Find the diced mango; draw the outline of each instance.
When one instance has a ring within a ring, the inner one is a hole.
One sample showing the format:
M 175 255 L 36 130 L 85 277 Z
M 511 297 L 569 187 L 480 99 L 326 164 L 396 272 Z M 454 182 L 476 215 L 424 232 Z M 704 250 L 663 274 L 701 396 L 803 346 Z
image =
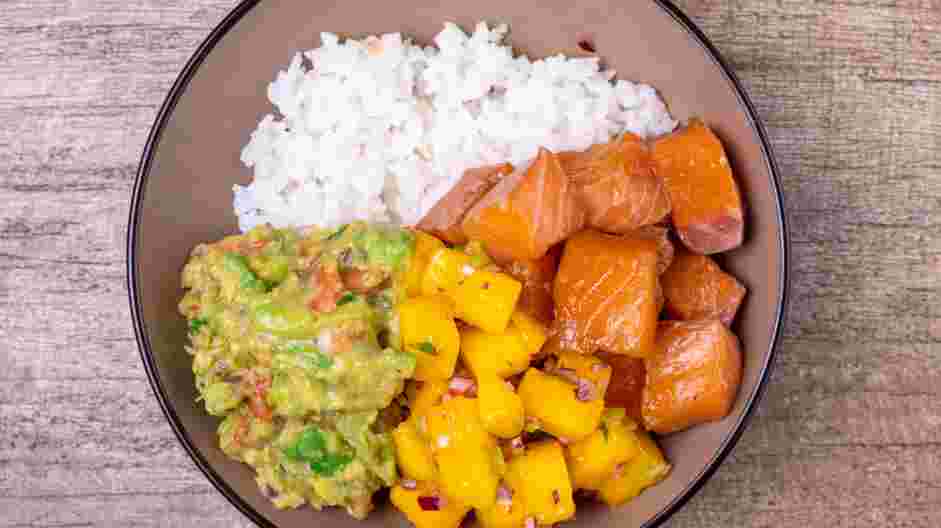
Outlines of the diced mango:
M 524 526 L 526 515 L 525 507 L 519 490 L 513 488 L 508 482 L 504 482 L 504 486 L 507 488 L 511 495 L 511 502 L 508 504 L 495 503 L 492 507 L 482 510 L 476 510 L 476 516 L 482 528 L 520 528 Z
M 624 417 L 624 412 L 614 412 L 607 410 L 599 429 L 580 441 L 566 447 L 566 456 L 569 471 L 574 487 L 578 489 L 599 489 L 603 482 L 613 475 L 617 466 L 634 458 L 638 453 L 638 447 L 632 435 L 638 424 Z
M 464 363 L 476 377 L 494 376 L 505 378 L 524 371 L 529 367 L 530 358 L 525 343 L 518 329 L 511 325 L 504 333 L 491 334 L 475 328 L 465 328 L 461 333 L 461 356 Z
M 592 353 L 599 349 L 639 357 L 648 357 L 653 354 L 658 314 L 657 242 L 651 240 L 615 236 L 593 231 L 582 231 L 567 241 L 554 286 L 554 297 L 556 304 L 556 325 L 564 348 L 571 348 L 583 353 Z
M 449 301 L 441 296 L 410 298 L 399 305 L 398 311 L 401 336 L 405 348 L 416 355 L 417 361 L 414 378 L 420 381 L 435 379 L 446 379 L 452 376 L 457 361 L 460 344 L 460 338 Z
M 513 489 L 517 490 L 527 516 L 533 516 L 540 525 L 549 525 L 572 518 L 575 512 L 575 505 L 573 499 L 573 491 L 561 445 L 555 441 L 544 441 L 527 445 L 524 453 L 520 456 L 515 457 L 510 461 L 507 474 L 507 481 Z
M 422 231 L 415 231 L 415 252 L 407 271 L 405 278 L 406 289 L 408 297 L 415 297 L 421 295 L 421 291 L 422 281 L 429 263 L 432 256 L 437 250 L 445 248 L 444 243 L 437 238 Z
M 583 355 L 571 350 L 561 350 L 557 357 L 557 364 L 559 369 L 567 369 L 574 372 L 575 376 L 591 384 L 587 385 L 590 399 L 603 399 L 611 378 L 612 370 L 610 366 L 595 356 Z
M 511 317 L 511 327 L 515 327 L 518 330 L 526 348 L 526 352 L 530 358 L 537 356 L 548 338 L 547 329 L 539 320 L 520 310 L 516 310 Z
M 431 254 L 421 282 L 421 293 L 427 296 L 445 294 L 449 294 L 464 280 L 476 270 L 472 265 L 472 257 L 460 251 L 441 247 Z
M 432 408 L 440 404 L 442 398 L 448 391 L 449 382 L 445 379 L 434 379 L 422 382 L 411 382 L 407 390 L 410 412 L 410 419 L 418 419 L 427 415 Z M 425 432 L 420 430 L 418 431 L 423 434 Z
M 604 407 L 604 401 L 600 398 L 589 401 L 579 401 L 576 395 L 577 389 L 575 384 L 556 376 L 550 375 L 531 367 L 526 373 L 518 389 L 527 416 L 537 420 L 543 430 L 555 436 L 575 441 L 587 436 L 598 427 Z
M 522 400 L 512 387 L 504 380 L 495 376 L 484 376 L 477 379 L 480 418 L 484 428 L 490 433 L 496 436 L 509 439 L 517 436 L 521 433 L 524 423 L 524 413 Z
M 671 467 L 654 441 L 649 434 L 639 429 L 629 432 L 637 451 L 636 456 L 625 465 L 617 467 L 614 475 L 606 480 L 601 486 L 600 493 L 602 500 L 611 506 L 617 506 L 637 496 L 645 489 L 663 480 L 669 472 Z
M 520 295 L 522 284 L 506 274 L 486 271 L 477 271 L 458 284 L 453 294 L 456 309 L 457 317 L 472 325 L 490 333 L 501 333 L 505 331 Z
M 416 489 L 410 490 L 398 485 L 393 486 L 390 494 L 390 498 L 395 507 L 404 513 L 410 522 L 417 528 L 458 528 L 466 514 L 470 511 L 469 507 L 463 505 L 449 498 L 443 498 L 443 505 L 437 510 L 424 510 L 419 503 L 419 497 L 427 497 L 440 496 L 440 491 L 431 483 L 418 481 Z
M 681 241 L 692 251 L 702 254 L 711 254 L 726 251 L 742 245 L 744 235 L 744 215 L 741 197 L 730 163 L 720 140 L 701 120 L 693 119 L 685 128 L 658 139 L 653 143 L 652 150 L 655 172 L 664 180 L 672 207 L 672 220 Z
M 433 408 L 428 416 L 428 436 L 438 468 L 439 480 L 446 496 L 479 509 L 488 509 L 494 504 L 497 487 L 503 472 L 502 459 L 497 460 L 499 450 L 495 439 L 486 432 L 480 420 L 477 400 L 461 397 L 454 397 Z
M 700 423 L 722 419 L 732 410 L 742 377 L 742 357 L 738 338 L 717 319 L 697 321 L 665 321 L 660 324 L 656 355 L 645 360 L 646 382 L 642 397 L 642 413 L 644 425 L 647 429 L 662 434 L 679 431 Z
M 416 480 L 434 480 L 436 472 L 432 452 L 427 442 L 419 433 L 413 421 L 407 420 L 399 424 L 392 432 L 392 437 L 395 449 L 396 460 L 399 468 L 406 478 Z

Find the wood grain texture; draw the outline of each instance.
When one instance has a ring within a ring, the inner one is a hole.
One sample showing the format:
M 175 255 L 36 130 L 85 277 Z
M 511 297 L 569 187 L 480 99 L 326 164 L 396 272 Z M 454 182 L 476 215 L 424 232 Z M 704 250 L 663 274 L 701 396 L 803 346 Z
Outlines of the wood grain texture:
M 677 3 L 700 25 L 738 72 L 765 120 L 780 162 L 793 242 L 793 291 L 788 327 L 770 390 L 738 447 L 709 484 L 668 525 L 672 527 L 737 526 L 932 527 L 941 525 L 941 187 L 941 3 L 937 0 L 682 0 Z M 0 29 L 0 284 L 0 527 L 64 527 L 249 526 L 249 522 L 212 489 L 177 444 L 150 391 L 139 362 L 126 303 L 124 281 L 124 227 L 134 172 L 150 125 L 173 80 L 199 42 L 233 5 L 232 0 L 5 0 Z

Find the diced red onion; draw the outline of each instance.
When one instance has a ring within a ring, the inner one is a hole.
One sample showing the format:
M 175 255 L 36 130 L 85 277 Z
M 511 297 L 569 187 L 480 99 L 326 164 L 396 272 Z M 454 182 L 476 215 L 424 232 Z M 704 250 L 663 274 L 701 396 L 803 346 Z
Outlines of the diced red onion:
M 265 483 L 260 483 L 259 486 L 260 491 L 263 496 L 269 499 L 273 498 L 278 494 L 274 490 Z
M 521 436 L 518 436 L 511 439 L 510 444 L 513 449 L 523 449 L 524 445 L 523 440 Z
M 501 506 L 508 507 L 512 506 L 513 499 L 513 495 L 512 490 L 502 485 L 497 488 L 496 503 Z
M 566 437 L 561 436 L 557 437 L 558 440 L 562 445 L 567 446 L 570 444 L 570 440 Z
M 437 511 L 441 509 L 442 505 L 442 501 L 440 496 L 421 496 L 417 498 L 417 501 L 422 510 L 427 511 Z
M 476 385 L 473 379 L 457 376 L 450 380 L 448 388 L 449 393 L 455 396 L 462 395 L 466 395 L 476 388 Z
M 596 399 L 595 388 L 594 384 L 591 381 L 583 379 L 578 379 L 577 383 L 576 396 L 577 400 L 584 402 L 591 401 Z
M 536 528 L 537 526 L 536 520 L 535 517 L 527 517 L 525 521 L 524 528 Z
M 401 487 L 408 490 L 413 490 L 417 488 L 417 482 L 414 480 L 408 479 L 404 479 L 400 481 L 400 483 Z

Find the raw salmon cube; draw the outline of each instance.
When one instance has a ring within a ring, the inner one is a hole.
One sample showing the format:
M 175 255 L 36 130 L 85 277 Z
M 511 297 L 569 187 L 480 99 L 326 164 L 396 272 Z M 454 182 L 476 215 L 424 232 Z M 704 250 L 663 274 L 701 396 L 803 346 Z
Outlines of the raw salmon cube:
M 557 156 L 546 149 L 541 149 L 536 159 L 524 170 L 518 170 L 504 178 L 479 201 L 467 214 L 462 224 L 465 235 L 471 239 L 483 242 L 488 253 L 501 264 L 515 260 L 523 261 L 539 259 L 545 255 L 549 248 L 582 228 L 585 218 L 584 212 L 579 205 L 574 187 L 562 168 Z
M 723 146 L 717 136 L 700 120 L 692 120 L 686 128 L 655 141 L 652 148 L 655 172 L 664 179 L 672 207 L 672 219 L 681 240 L 692 251 L 702 254 L 713 254 L 736 248 L 742 244 L 744 236 L 744 217 L 741 197 Z
M 642 398 L 643 423 L 647 429 L 662 434 L 676 432 L 700 423 L 718 420 L 726 416 L 733 406 L 742 377 L 742 357 L 738 338 L 718 319 L 695 321 L 665 321 L 660 324 L 655 355 L 645 360 L 646 380 Z
M 523 288 L 516 308 L 545 324 L 551 323 L 554 318 L 554 309 L 552 295 L 552 287 L 558 268 L 562 252 L 562 244 L 554 246 L 540 259 L 524 261 L 514 261 L 504 268 L 507 272 L 523 284 Z
M 608 143 L 595 145 L 587 151 L 574 155 L 569 154 L 562 158 L 565 162 L 564 167 L 578 190 L 579 198 L 586 209 L 588 225 L 603 231 L 615 233 L 625 233 L 643 226 L 658 223 L 670 213 L 670 203 L 663 180 L 653 172 L 651 157 L 647 146 L 639 137 L 628 133 Z
M 731 325 L 746 293 L 746 289 L 736 278 L 722 270 L 714 260 L 707 256 L 681 252 L 674 260 L 671 266 L 661 278 L 665 299 L 665 308 L 670 317 L 681 320 L 720 319 L 726 326 Z
M 570 238 L 565 246 L 561 263 L 554 285 L 554 298 L 556 305 L 556 326 L 562 348 L 575 349 L 582 353 L 591 353 L 598 350 L 640 357 L 650 356 L 654 350 L 658 311 L 657 300 L 658 283 L 657 266 L 657 243 L 650 240 L 612 235 L 586 230 Z
M 617 408 L 622 408 L 626 411 L 626 415 L 638 423 L 642 423 L 641 405 L 646 376 L 646 370 L 644 364 L 644 360 L 624 355 L 606 353 L 598 356 L 612 368 L 611 378 L 605 394 L 606 407 Z
M 467 212 L 489 191 L 504 177 L 513 172 L 513 165 L 503 164 L 466 170 L 460 179 L 451 190 L 447 193 L 430 209 L 416 226 L 420 230 L 430 233 L 452 244 L 465 244 L 468 240 L 462 229 L 461 224 Z

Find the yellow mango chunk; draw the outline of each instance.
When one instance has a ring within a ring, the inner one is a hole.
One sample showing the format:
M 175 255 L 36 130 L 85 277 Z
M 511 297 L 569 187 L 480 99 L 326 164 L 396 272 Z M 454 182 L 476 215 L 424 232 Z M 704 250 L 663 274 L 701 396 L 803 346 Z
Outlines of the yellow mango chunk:
M 563 349 L 558 352 L 557 363 L 559 369 L 567 369 L 574 372 L 575 376 L 591 383 L 590 390 L 592 399 L 602 399 L 611 380 L 612 368 L 599 358 L 589 355 L 584 355 L 569 349 Z
M 494 376 L 506 378 L 524 371 L 528 368 L 531 357 L 526 348 L 525 343 L 519 331 L 511 325 L 505 332 L 492 334 L 475 328 L 465 328 L 461 333 L 461 356 L 465 364 L 476 377 Z
M 449 294 L 462 282 L 475 271 L 472 265 L 472 257 L 462 252 L 446 248 L 439 248 L 433 252 L 425 269 L 421 284 L 421 293 L 427 296 Z
M 434 407 L 440 404 L 442 398 L 448 391 L 449 382 L 444 379 L 434 379 L 422 382 L 414 382 L 410 383 L 407 389 L 407 396 L 411 413 L 410 420 L 417 420 L 421 417 L 426 416 L 429 411 Z M 423 434 L 423 431 L 418 431 Z
M 441 296 L 410 298 L 399 305 L 399 315 L 400 331 L 405 349 L 415 353 L 417 361 L 414 378 L 420 381 L 450 378 L 454 371 L 460 347 L 460 336 L 448 301 Z
M 494 438 L 487 433 L 480 421 L 477 400 L 461 397 L 455 397 L 443 402 L 440 406 L 433 408 L 428 415 L 428 436 L 438 468 L 439 481 L 446 496 L 450 498 L 479 509 L 489 509 L 494 503 L 498 484 L 503 472 L 502 459 L 498 460 L 498 447 Z
M 534 357 L 540 352 L 548 337 L 546 327 L 539 321 L 527 313 L 517 310 L 511 315 L 511 327 L 517 328 L 524 343 L 527 353 L 530 357 Z
M 476 510 L 476 516 L 482 528 L 520 528 L 524 526 L 526 515 L 525 507 L 519 490 L 512 487 L 508 482 L 504 481 L 503 485 L 508 491 L 511 497 L 509 504 L 501 504 L 499 500 L 490 508 L 482 510 Z
M 410 420 L 406 420 L 398 425 L 392 432 L 392 437 L 395 449 L 395 456 L 399 468 L 406 478 L 414 480 L 434 480 L 436 472 L 432 452 L 426 441 L 418 432 L 415 424 Z
M 522 431 L 524 423 L 524 413 L 522 401 L 519 396 L 507 382 L 495 376 L 485 376 L 477 379 L 479 412 L 482 425 L 489 433 L 499 437 L 508 439 L 518 436 Z
M 576 385 L 557 376 L 547 374 L 540 370 L 531 367 L 526 372 L 517 392 L 521 397 L 526 415 L 537 420 L 541 429 L 557 437 L 561 437 L 571 441 L 577 441 L 589 435 L 598 427 L 604 407 L 603 398 L 590 401 L 579 401 L 576 396 Z
M 405 277 L 406 292 L 409 297 L 416 297 L 422 294 L 422 282 L 424 275 L 432 256 L 437 250 L 445 248 L 444 243 L 437 238 L 422 231 L 415 231 L 415 252 L 407 271 Z
M 566 447 L 566 458 L 574 489 L 599 489 L 603 482 L 613 475 L 618 466 L 633 459 L 640 451 L 632 432 L 638 428 L 632 420 L 625 418 L 623 410 L 607 410 L 599 428 L 587 437 Z
M 485 271 L 477 271 L 468 277 L 456 287 L 453 293 L 457 316 L 469 324 L 490 333 L 501 333 L 505 331 L 515 308 L 521 292 L 522 286 L 520 282 L 505 274 Z
M 419 497 L 432 497 L 440 494 L 433 484 L 426 482 L 418 482 L 415 490 L 406 489 L 399 485 L 392 486 L 390 496 L 391 502 L 401 511 L 416 528 L 457 528 L 461 523 L 465 515 L 469 512 L 470 508 L 448 498 L 443 498 L 443 505 L 437 511 L 424 510 L 419 503 Z
M 533 516 L 540 525 L 548 525 L 572 518 L 575 512 L 572 489 L 561 445 L 555 441 L 546 441 L 527 445 L 524 454 L 513 458 L 509 463 L 506 481 L 517 491 L 527 516 Z
M 622 467 L 617 468 L 613 476 L 604 481 L 600 488 L 600 495 L 603 501 L 611 506 L 617 506 L 637 496 L 645 489 L 663 480 L 671 468 L 659 448 L 649 434 L 640 430 L 633 430 L 631 434 L 631 438 L 637 449 L 637 454 L 632 460 Z

